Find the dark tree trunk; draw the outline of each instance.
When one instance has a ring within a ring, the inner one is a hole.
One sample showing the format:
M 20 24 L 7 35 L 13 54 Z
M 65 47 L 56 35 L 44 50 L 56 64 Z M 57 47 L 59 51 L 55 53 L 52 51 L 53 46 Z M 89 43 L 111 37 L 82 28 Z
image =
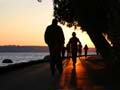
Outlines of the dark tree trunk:
M 108 42 L 107 41 L 102 34 L 102 33 L 93 32 L 87 31 L 88 34 L 93 42 L 95 46 L 98 50 L 104 59 L 110 61 L 110 63 L 113 59 L 112 48 Z M 91 31 L 92 31 L 92 30 L 91 29 Z

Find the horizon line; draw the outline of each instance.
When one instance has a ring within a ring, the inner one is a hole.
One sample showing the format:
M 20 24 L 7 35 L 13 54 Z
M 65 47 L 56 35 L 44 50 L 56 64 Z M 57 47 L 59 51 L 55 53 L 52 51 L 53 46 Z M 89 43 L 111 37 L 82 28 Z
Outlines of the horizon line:
M 45 45 L 0 45 L 0 47 L 3 46 L 11 46 L 22 47 L 26 46 L 31 47 L 29 46 L 38 47 L 49 47 Z M 94 47 L 88 47 L 91 48 L 96 48 Z

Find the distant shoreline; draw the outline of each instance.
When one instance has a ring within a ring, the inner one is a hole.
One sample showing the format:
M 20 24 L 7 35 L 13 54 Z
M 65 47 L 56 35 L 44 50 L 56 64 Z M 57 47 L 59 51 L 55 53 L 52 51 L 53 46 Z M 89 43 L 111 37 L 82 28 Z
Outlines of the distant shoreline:
M 0 46 L 0 53 L 9 52 L 9 53 L 12 52 L 17 52 L 15 53 L 20 52 L 22 52 L 20 53 L 25 52 L 49 52 L 49 48 L 46 46 L 19 46 L 13 45 L 9 45 L 7 46 Z M 96 51 L 95 48 L 90 48 L 89 47 L 88 52 L 90 51 L 95 52 Z M 83 51 L 83 50 L 82 49 L 82 51 Z

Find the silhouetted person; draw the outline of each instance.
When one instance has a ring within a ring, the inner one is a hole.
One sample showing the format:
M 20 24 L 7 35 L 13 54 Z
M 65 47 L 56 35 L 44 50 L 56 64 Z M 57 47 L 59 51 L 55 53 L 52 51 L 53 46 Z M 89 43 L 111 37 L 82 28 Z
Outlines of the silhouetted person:
M 69 42 L 66 46 L 67 56 L 67 58 L 69 58 L 70 50 L 70 45 Z
M 87 43 L 84 47 L 85 57 L 87 57 L 88 49 Z
M 81 58 L 82 52 L 82 45 L 81 42 L 78 46 L 79 48 L 78 52 L 79 50 L 79 55 Z
M 77 54 L 78 48 L 78 44 L 82 44 L 81 43 L 77 37 L 76 38 L 76 33 L 74 31 L 72 34 L 72 38 L 70 38 L 69 42 L 72 54 L 73 65 L 75 68 Z
M 66 47 L 63 47 L 62 50 L 62 58 L 66 57 L 65 56 Z
M 45 33 L 45 41 L 48 45 L 51 59 L 50 60 L 50 66 L 52 75 L 56 74 L 55 73 L 56 67 L 59 72 L 61 74 L 63 70 L 62 64 L 61 53 L 62 49 L 64 45 L 64 35 L 61 27 L 57 25 L 58 23 L 59 22 L 55 19 L 53 19 L 52 22 L 52 24 L 47 27 Z
M 100 55 L 100 54 L 97 48 L 96 49 L 96 54 L 99 55 Z

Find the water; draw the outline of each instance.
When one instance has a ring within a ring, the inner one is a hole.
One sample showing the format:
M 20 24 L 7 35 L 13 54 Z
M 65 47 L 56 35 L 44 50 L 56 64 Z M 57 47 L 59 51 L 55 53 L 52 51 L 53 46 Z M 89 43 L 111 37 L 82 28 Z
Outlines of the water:
M 0 66 L 5 66 L 10 65 L 10 63 L 3 63 L 1 62 L 5 59 L 10 59 L 14 62 L 12 63 L 11 64 L 19 63 L 33 61 L 41 59 L 39 60 L 41 60 L 47 55 L 49 55 L 49 53 L 45 52 L 38 52 L 40 53 L 36 52 L 38 53 L 34 52 L 34 53 L 31 52 L 27 53 L 29 52 L 24 53 L 20 53 L 16 52 L 18 53 L 0 53 Z
M 29 52 L 20 53 L 22 52 L 18 52 L 16 53 L 0 53 L 0 66 L 6 66 L 12 64 L 20 63 L 24 62 L 28 62 L 38 60 L 43 60 L 44 57 L 50 54 L 47 52 L 32 52 L 34 53 L 31 52 L 27 53 Z M 10 59 L 14 62 L 12 63 L 3 63 L 1 62 L 5 59 Z M 96 52 L 92 51 L 93 52 L 88 52 L 88 55 L 96 55 Z M 84 55 L 84 52 L 82 52 L 82 55 Z M 64 55 L 67 56 L 67 54 Z

